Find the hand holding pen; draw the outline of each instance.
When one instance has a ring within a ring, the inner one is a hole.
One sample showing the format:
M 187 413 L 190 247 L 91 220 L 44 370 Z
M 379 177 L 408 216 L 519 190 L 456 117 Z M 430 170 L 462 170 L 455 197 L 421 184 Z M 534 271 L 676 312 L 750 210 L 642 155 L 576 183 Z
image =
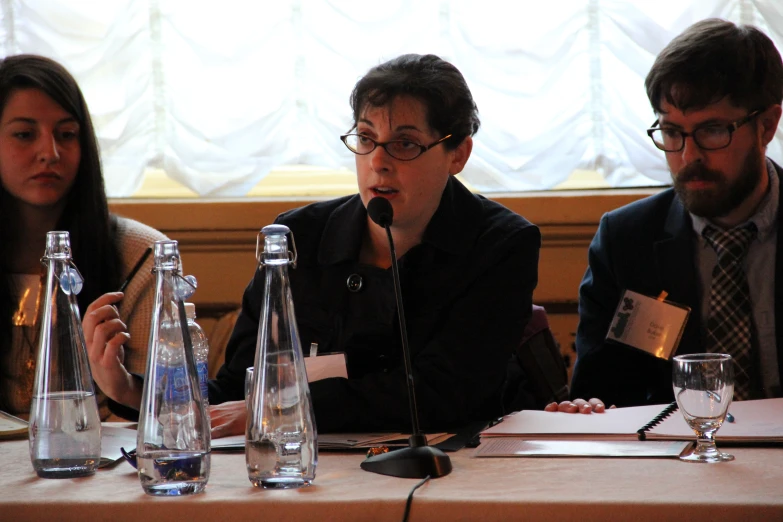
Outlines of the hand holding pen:
M 124 366 L 124 346 L 130 339 L 127 326 L 120 317 L 118 306 L 124 297 L 124 292 L 153 250 L 149 247 L 134 266 L 120 287 L 120 291 L 106 293 L 89 305 L 82 321 L 85 340 L 93 378 L 98 386 L 104 393 L 117 402 L 130 406 L 135 405 L 140 401 L 140 391 L 133 377 Z

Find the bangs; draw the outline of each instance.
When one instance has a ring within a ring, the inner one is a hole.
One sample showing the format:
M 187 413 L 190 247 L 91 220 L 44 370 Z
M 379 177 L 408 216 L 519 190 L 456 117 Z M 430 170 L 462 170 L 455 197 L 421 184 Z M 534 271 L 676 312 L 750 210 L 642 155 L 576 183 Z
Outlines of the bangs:
M 662 98 L 668 103 L 682 112 L 701 109 L 718 102 L 726 97 L 726 91 L 724 86 L 716 83 L 711 82 L 709 83 L 703 83 L 689 84 L 679 83 L 664 89 Z M 660 107 L 656 107 L 658 112 L 663 113 Z

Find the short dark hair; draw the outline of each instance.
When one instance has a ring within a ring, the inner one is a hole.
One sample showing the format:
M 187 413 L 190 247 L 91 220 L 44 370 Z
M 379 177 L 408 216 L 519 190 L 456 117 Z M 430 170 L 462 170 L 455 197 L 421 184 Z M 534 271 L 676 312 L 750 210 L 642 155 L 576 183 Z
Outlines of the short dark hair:
M 647 94 L 655 113 L 662 113 L 661 106 L 664 100 L 681 110 L 700 109 L 727 97 L 732 104 L 750 111 L 764 108 L 783 102 L 783 65 L 780 54 L 771 40 L 761 30 L 749 25 L 738 25 L 721 19 L 706 19 L 692 25 L 668 44 L 657 57 L 645 80 Z
M 84 311 L 89 304 L 103 293 L 116 290 L 121 280 L 121 263 L 116 241 L 116 222 L 109 214 L 102 173 L 98 146 L 91 118 L 84 98 L 74 78 L 61 64 L 42 56 L 23 54 L 0 59 L 0 119 L 11 95 L 18 90 L 35 89 L 42 91 L 79 122 L 80 162 L 75 180 L 67 195 L 63 213 L 57 225 L 58 229 L 69 231 L 74 260 L 85 278 L 84 288 L 77 297 L 80 309 Z M 10 337 L 10 280 L 9 267 L 14 254 L 14 245 L 25 239 L 16 236 L 18 217 L 14 215 L 18 206 L 11 204 L 13 197 L 0 183 L 0 329 Z M 4 335 L 0 334 L 0 348 L 2 348 Z
M 474 135 L 478 131 L 480 124 L 478 110 L 464 77 L 454 65 L 434 55 L 405 54 L 372 68 L 356 84 L 350 96 L 350 103 L 353 110 L 354 129 L 366 107 L 384 107 L 400 96 L 410 96 L 423 102 L 427 109 L 427 122 L 432 129 L 444 136 L 451 134 L 452 138 L 443 143 L 447 148 L 454 149 L 468 136 Z

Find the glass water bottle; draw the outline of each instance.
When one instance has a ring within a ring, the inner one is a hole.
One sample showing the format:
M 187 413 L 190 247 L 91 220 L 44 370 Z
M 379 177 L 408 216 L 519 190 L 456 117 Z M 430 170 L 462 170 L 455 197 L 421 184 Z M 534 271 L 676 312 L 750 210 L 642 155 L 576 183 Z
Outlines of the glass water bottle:
M 288 228 L 282 225 L 271 225 L 261 229 L 264 236 L 264 252 L 257 252 L 257 258 L 265 276 L 262 310 L 260 316 L 252 387 L 247 405 L 248 409 L 246 439 L 246 460 L 249 478 L 254 486 L 266 488 L 293 488 L 307 486 L 314 480 L 317 461 L 317 435 L 310 394 L 288 277 L 288 265 L 295 267 L 296 249 L 289 253 L 287 242 Z
M 32 465 L 38 475 L 45 478 L 68 478 L 94 474 L 99 463 L 101 451 L 101 427 L 76 296 L 82 290 L 83 278 L 72 262 L 68 231 L 53 231 L 47 233 L 46 249 L 42 262 L 46 267 L 45 298 L 39 317 L 38 354 L 29 421 L 29 446 Z
M 210 427 L 201 395 L 192 342 L 188 330 L 184 300 L 192 294 L 195 287 L 191 275 L 186 278 L 181 275 L 181 262 L 176 241 L 157 241 L 154 246 L 154 271 L 156 275 L 155 297 L 149 342 L 147 365 L 138 425 L 137 446 L 138 473 L 143 490 L 150 495 L 181 495 L 202 492 L 206 486 L 210 469 Z

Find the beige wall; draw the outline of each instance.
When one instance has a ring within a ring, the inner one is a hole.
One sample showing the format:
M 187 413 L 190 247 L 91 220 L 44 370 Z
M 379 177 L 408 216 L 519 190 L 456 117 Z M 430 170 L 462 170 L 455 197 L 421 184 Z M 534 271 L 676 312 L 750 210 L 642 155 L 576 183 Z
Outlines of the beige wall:
M 186 273 L 195 275 L 199 281 L 199 289 L 194 298 L 202 325 L 209 332 L 213 318 L 228 310 L 238 307 L 242 293 L 256 267 L 255 254 L 256 236 L 261 227 L 271 223 L 281 211 L 305 205 L 308 201 L 262 200 L 244 198 L 230 201 L 193 201 L 115 200 L 111 202 L 112 211 L 148 224 L 179 241 Z M 586 252 L 602 213 L 648 195 L 652 192 L 616 190 L 572 193 L 547 193 L 518 196 L 491 197 L 541 227 L 542 245 L 539 267 L 539 284 L 534 296 L 535 302 L 547 308 L 552 328 L 565 356 L 570 356 L 577 319 L 577 300 L 578 286 L 586 267 Z

